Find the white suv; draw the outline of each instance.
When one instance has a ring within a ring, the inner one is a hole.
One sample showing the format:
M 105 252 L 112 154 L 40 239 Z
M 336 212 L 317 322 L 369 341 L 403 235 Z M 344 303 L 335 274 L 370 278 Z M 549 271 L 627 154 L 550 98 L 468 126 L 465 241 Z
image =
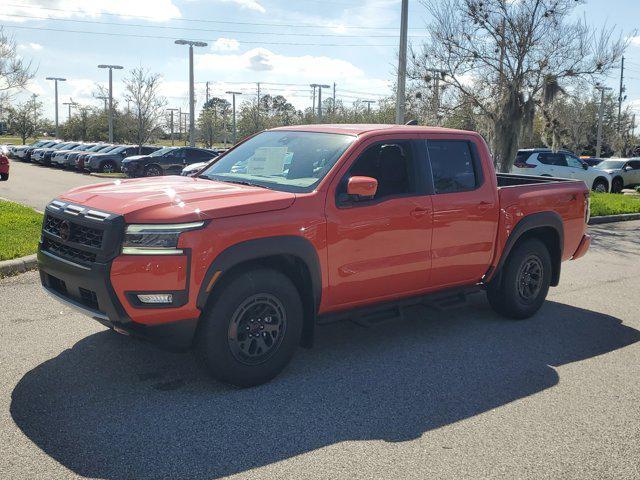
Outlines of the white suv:
M 598 192 L 610 192 L 613 177 L 607 172 L 589 166 L 572 153 L 565 151 L 554 152 L 548 149 L 524 149 L 519 150 L 512 169 L 512 173 L 527 175 L 546 176 L 561 178 L 566 178 L 582 180 L 591 189 Z

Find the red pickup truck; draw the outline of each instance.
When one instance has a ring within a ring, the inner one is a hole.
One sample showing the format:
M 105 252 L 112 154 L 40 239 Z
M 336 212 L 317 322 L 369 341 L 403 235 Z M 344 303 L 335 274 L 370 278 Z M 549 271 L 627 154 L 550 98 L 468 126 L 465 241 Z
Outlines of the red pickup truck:
M 502 174 L 496 175 L 487 145 L 477 133 L 437 128 L 384 125 L 314 125 L 271 129 L 244 140 L 196 175 L 126 180 L 75 188 L 47 205 L 38 257 L 42 284 L 48 292 L 119 332 L 136 335 L 170 347 L 193 348 L 215 378 L 240 386 L 258 385 L 276 376 L 288 363 L 297 345 L 311 346 L 316 324 L 348 316 L 367 323 L 392 314 L 408 304 L 463 296 L 466 292 L 485 288 L 492 308 L 511 318 L 529 318 L 543 305 L 549 287 L 559 284 L 561 261 L 580 258 L 589 248 L 590 238 L 585 232 L 589 213 L 589 191 L 582 181 Z

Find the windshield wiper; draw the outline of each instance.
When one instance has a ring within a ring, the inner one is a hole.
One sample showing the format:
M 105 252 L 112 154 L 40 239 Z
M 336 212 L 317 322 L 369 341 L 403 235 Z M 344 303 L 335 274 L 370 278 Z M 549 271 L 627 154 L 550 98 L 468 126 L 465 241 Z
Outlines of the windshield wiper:
M 204 175 L 199 177 L 215 181 L 219 181 L 243 185 L 257 187 L 271 190 L 271 188 L 264 185 L 248 181 L 247 180 L 231 179 L 215 177 L 214 178 Z

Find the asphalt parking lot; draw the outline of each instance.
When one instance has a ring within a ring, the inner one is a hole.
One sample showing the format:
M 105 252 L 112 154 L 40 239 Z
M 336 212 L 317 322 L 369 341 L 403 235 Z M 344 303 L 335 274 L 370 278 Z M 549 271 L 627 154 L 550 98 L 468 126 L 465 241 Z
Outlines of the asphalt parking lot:
M 640 221 L 593 227 L 593 249 L 580 261 L 565 263 L 560 287 L 552 289 L 549 300 L 533 319 L 520 322 L 505 321 L 493 313 L 481 295 L 462 307 L 444 312 L 416 308 L 402 321 L 365 328 L 347 322 L 321 327 L 313 350 L 299 350 L 291 366 L 272 383 L 248 390 L 235 390 L 210 380 L 189 354 L 171 354 L 111 331 L 52 300 L 40 288 L 35 271 L 0 281 L 0 477 L 5 478 L 221 478 L 427 478 L 640 479 L 640 318 L 638 314 L 640 283 Z
M 30 206 L 39 210 L 44 210 L 45 206 L 57 195 L 74 187 L 109 181 L 109 179 L 101 178 L 72 170 L 67 170 L 39 165 L 34 163 L 11 160 L 10 171 L 10 177 L 8 181 L 0 183 L 0 197 L 26 205 Z

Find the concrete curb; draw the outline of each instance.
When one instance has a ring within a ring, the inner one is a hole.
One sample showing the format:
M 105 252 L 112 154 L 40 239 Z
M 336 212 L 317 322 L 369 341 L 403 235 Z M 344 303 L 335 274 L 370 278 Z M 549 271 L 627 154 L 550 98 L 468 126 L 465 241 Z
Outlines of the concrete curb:
M 589 221 L 589 225 L 593 225 L 609 223 L 624 221 L 640 220 L 640 213 L 632 213 L 628 214 L 612 215 L 592 217 Z
M 37 254 L 27 256 L 5 261 L 0 261 L 0 277 L 8 276 L 26 272 L 26 271 L 36 269 L 37 267 Z

